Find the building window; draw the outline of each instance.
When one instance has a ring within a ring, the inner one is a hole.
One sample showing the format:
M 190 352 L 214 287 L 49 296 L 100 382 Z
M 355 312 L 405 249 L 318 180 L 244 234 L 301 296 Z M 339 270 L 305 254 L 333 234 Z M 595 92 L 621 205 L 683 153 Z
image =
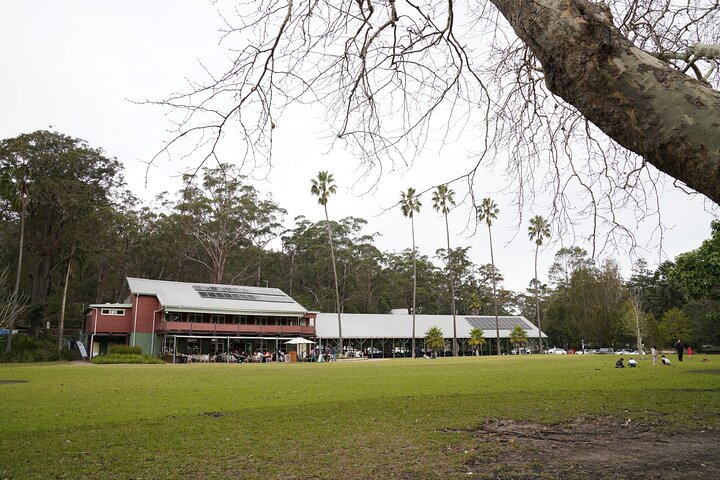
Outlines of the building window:
M 203 321 L 203 316 L 202 314 L 194 313 L 190 313 L 189 315 L 188 313 L 189 322 L 194 323 L 202 323 Z
M 233 321 L 232 319 L 233 324 L 240 325 L 246 325 L 247 323 L 247 317 L 245 316 L 233 316 Z
M 181 320 L 181 315 L 178 313 L 166 313 L 165 316 L 165 320 L 171 322 L 180 322 Z
M 267 317 L 256 317 L 256 324 L 261 325 L 266 325 L 268 324 L 268 320 Z
M 200 354 L 201 352 L 201 345 L 199 340 L 194 338 L 190 338 L 187 342 L 187 353 L 192 355 L 195 354 Z
M 211 315 L 211 323 L 218 324 L 224 324 L 225 322 L 225 316 L 223 315 Z
M 123 309 L 112 309 L 104 308 L 100 311 L 102 315 L 108 315 L 121 316 L 125 314 L 125 310 Z

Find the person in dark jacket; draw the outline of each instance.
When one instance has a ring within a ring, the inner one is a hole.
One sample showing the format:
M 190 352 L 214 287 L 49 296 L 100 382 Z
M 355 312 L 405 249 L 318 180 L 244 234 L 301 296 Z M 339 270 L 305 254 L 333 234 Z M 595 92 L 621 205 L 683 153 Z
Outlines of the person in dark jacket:
M 678 361 L 681 362 L 683 361 L 683 357 L 684 345 L 680 339 L 678 339 L 675 345 L 675 350 L 677 351 Z
M 624 364 L 623 363 L 624 359 L 622 357 L 616 362 L 615 367 L 616 368 L 624 368 Z

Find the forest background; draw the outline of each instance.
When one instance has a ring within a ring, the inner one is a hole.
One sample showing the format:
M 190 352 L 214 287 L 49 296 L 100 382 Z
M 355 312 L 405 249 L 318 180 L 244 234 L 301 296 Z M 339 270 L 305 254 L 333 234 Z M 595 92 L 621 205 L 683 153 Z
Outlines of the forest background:
M 14 325 L 42 337 L 64 320 L 65 329 L 78 330 L 89 303 L 123 302 L 127 277 L 279 287 L 308 309 L 326 312 L 335 311 L 334 284 L 325 221 L 313 222 L 302 216 L 288 220 L 284 208 L 258 189 L 232 165 L 222 164 L 185 178 L 181 191 L 161 194 L 150 207 L 127 190 L 121 163 L 84 141 L 55 132 L 37 131 L 0 142 L 0 242 L 1 300 L 4 305 L 11 297 L 15 278 L 25 307 Z M 582 346 L 635 346 L 639 332 L 647 349 L 652 344 L 670 346 L 677 337 L 696 347 L 720 343 L 720 221 L 711 224 L 711 237 L 699 248 L 659 265 L 653 272 L 644 260 L 637 261 L 630 277 L 624 279 L 617 264 L 610 257 L 597 264 L 582 247 L 561 247 L 539 287 L 542 325 L 552 345 L 576 348 Z M 330 219 L 338 267 L 341 312 L 351 313 L 387 313 L 394 308 L 412 308 L 412 250 L 382 251 L 375 246 L 376 232 L 367 232 L 365 218 Z M 417 271 L 417 313 L 449 315 L 451 307 L 450 278 L 454 278 L 457 314 L 493 315 L 492 279 L 498 280 L 499 313 L 535 318 L 535 288 L 529 277 L 526 291 L 502 289 L 503 273 L 489 263 L 476 265 L 467 256 L 469 244 L 448 250 L 439 245 L 435 256 L 418 255 Z

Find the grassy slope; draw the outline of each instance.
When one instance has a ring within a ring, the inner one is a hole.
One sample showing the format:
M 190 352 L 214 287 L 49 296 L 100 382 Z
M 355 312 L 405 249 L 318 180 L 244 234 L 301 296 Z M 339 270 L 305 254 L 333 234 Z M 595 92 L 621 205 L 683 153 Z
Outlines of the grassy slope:
M 718 368 L 718 356 L 703 364 L 698 356 L 675 367 L 652 367 L 646 358 L 637 369 L 613 369 L 615 356 L 524 356 L 313 364 L 243 365 L 0 365 L 0 380 L 23 379 L 29 383 L 0 385 L 3 424 L 0 428 L 0 478 L 341 478 L 458 478 L 475 440 L 466 432 L 491 417 L 553 422 L 585 415 L 606 415 L 633 419 L 662 418 L 667 428 L 720 427 L 720 375 L 693 373 L 689 370 Z

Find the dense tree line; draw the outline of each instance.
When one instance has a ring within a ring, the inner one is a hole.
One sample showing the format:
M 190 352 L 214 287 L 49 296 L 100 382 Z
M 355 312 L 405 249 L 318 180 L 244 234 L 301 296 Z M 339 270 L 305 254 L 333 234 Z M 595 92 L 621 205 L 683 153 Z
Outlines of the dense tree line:
M 634 345 L 642 322 L 643 344 L 667 345 L 679 336 L 692 345 L 720 343 L 720 221 L 712 224 L 712 236 L 702 246 L 652 270 L 641 260 L 626 281 L 612 259 L 596 264 L 581 247 L 559 249 L 545 285 L 534 277 L 525 293 L 502 289 L 502 276 L 492 261 L 478 266 L 468 259 L 468 246 L 439 248 L 434 259 L 408 249 L 397 252 L 379 251 L 364 219 L 352 217 L 314 222 L 300 216 L 287 228 L 286 210 L 258 190 L 231 165 L 218 165 L 186 178 L 181 192 L 160 194 L 153 206 L 145 205 L 126 189 L 121 164 L 85 142 L 55 132 L 39 131 L 0 142 L 0 271 L 4 271 L 2 305 L 21 299 L 27 306 L 13 323 L 37 334 L 60 325 L 64 303 L 66 328 L 78 328 L 88 304 L 124 301 L 126 276 L 159 279 L 279 287 L 310 310 L 335 311 L 338 302 L 343 313 L 384 313 L 399 308 L 426 314 L 520 314 L 541 324 L 554 344 L 565 347 Z M 438 210 L 445 217 L 452 211 L 439 204 Z M 16 294 L 12 287 L 15 279 L 19 281 Z M 496 218 L 496 207 L 488 210 Z

